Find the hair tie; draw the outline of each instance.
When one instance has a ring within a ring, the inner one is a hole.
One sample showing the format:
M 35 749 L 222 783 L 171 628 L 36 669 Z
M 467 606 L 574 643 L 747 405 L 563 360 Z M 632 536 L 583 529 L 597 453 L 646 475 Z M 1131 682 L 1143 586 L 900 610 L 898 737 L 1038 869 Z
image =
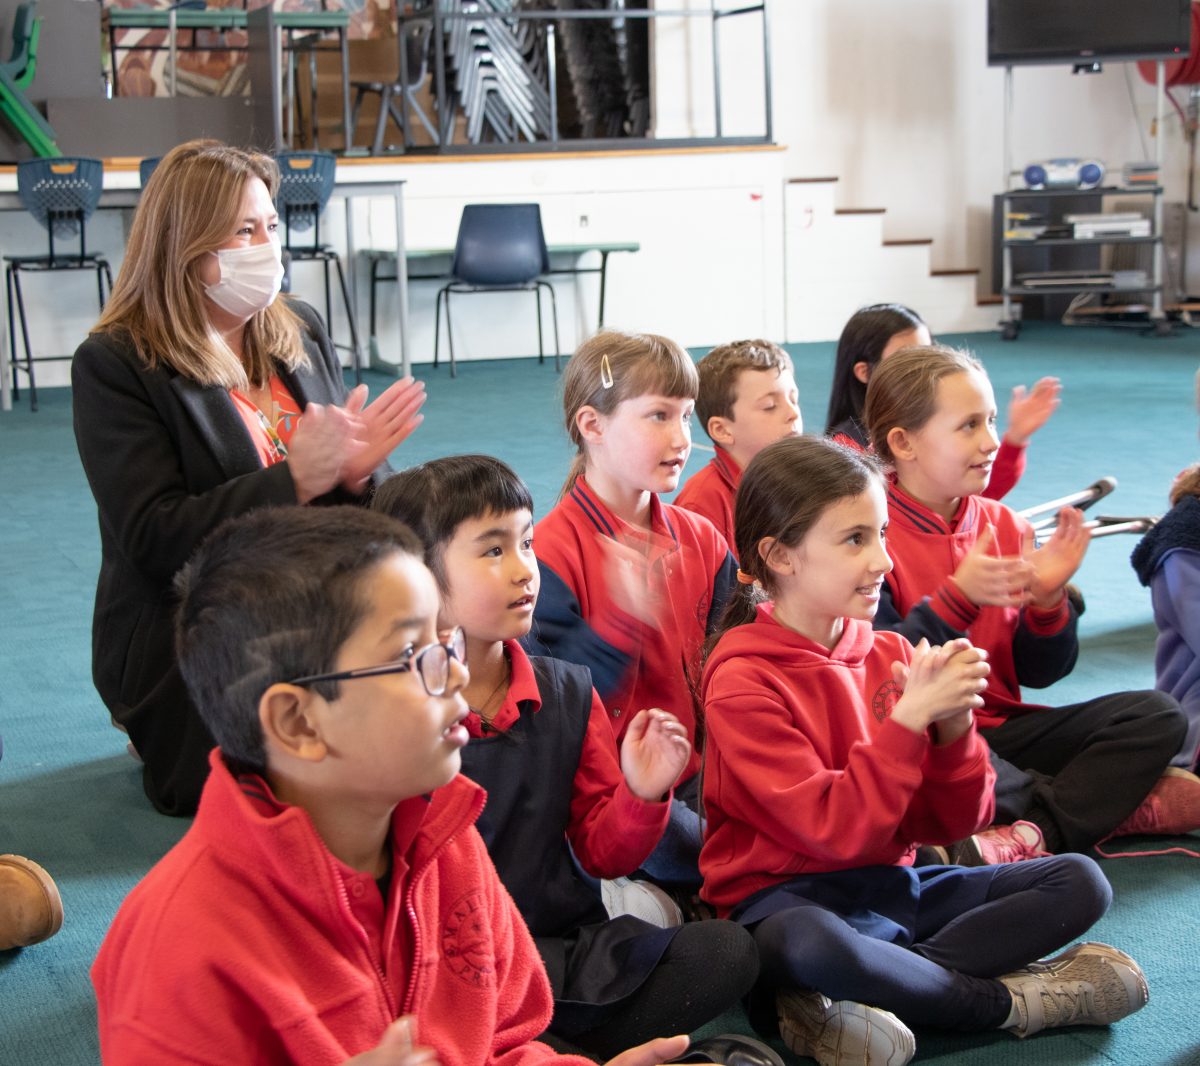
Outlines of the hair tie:
M 615 385 L 607 352 L 601 357 L 600 374 L 601 384 L 604 389 L 610 389 Z
M 736 578 L 739 584 L 749 586 L 757 583 L 757 579 L 752 575 L 739 568 L 736 572 Z

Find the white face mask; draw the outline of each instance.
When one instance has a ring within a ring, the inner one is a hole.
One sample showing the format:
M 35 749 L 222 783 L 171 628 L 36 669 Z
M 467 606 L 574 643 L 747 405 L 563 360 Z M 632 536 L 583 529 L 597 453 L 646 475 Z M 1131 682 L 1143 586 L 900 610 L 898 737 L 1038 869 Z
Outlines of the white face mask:
M 284 272 L 279 245 L 273 240 L 261 244 L 215 251 L 220 269 L 220 280 L 205 287 L 206 295 L 219 307 L 237 317 L 249 318 L 271 304 L 279 292 Z

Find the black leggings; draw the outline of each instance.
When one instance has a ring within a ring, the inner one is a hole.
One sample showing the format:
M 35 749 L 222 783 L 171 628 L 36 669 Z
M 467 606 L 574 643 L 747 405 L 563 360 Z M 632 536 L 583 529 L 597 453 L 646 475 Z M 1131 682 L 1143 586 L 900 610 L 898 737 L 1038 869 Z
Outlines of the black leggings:
M 1186 730 L 1186 721 L 1176 701 L 1165 693 L 1151 690 L 1118 693 L 1072 705 L 1015 715 L 981 733 L 997 757 L 996 822 L 1006 824 L 1021 818 L 1035 823 L 1043 833 L 1048 850 L 1088 852 L 1138 807 L 1178 752 Z
M 730 921 L 704 921 L 685 924 L 680 928 L 647 980 L 605 1022 L 588 1032 L 574 1037 L 572 1042 L 585 1052 L 606 1060 L 627 1049 L 658 1037 L 690 1033 L 735 1005 L 749 991 L 758 974 L 758 959 L 754 941 L 746 929 Z
M 1111 901 L 1111 889 L 1096 863 L 1076 854 L 962 871 L 965 880 L 991 878 L 984 903 L 954 915 L 945 905 L 935 915 L 919 912 L 911 948 L 862 935 L 837 914 L 806 903 L 774 913 L 753 927 L 762 967 L 761 992 L 770 993 L 782 986 L 813 988 L 835 1000 L 852 1000 L 892 1011 L 906 1023 L 966 1031 L 997 1029 L 1009 1015 L 1012 996 L 997 978 L 1048 954 L 1077 938 L 1102 916 Z

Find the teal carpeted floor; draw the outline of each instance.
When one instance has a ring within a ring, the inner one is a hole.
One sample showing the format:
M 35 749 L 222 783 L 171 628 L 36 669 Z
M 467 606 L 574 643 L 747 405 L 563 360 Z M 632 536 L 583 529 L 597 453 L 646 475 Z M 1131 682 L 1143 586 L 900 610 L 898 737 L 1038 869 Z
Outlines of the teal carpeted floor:
M 187 827 L 154 814 L 142 797 L 137 767 L 91 686 L 89 668 L 91 602 L 98 560 L 95 511 L 75 453 L 68 391 L 44 390 L 36 416 L 22 402 L 0 418 L 0 724 L 5 750 L 0 769 L 0 849 L 32 856 L 52 871 L 62 891 L 67 916 L 62 933 L 46 944 L 0 955 L 0 1065 L 71 1066 L 98 1062 L 94 1007 L 87 971 L 113 914 L 130 887 Z M 1172 475 L 1198 454 L 1192 380 L 1200 354 L 1200 336 L 1189 332 L 1160 341 L 1125 332 L 1029 325 L 1014 345 L 987 334 L 964 338 L 985 360 L 1001 400 L 1013 385 L 1053 372 L 1065 381 L 1064 406 L 1031 446 L 1029 472 L 1007 501 L 1019 508 L 1065 494 L 1111 473 L 1121 485 L 1100 509 L 1117 514 L 1161 513 Z M 998 1034 L 964 1037 L 920 1032 L 918 1061 L 986 1066 L 1029 1064 L 1200 1064 L 1200 998 L 1192 970 L 1200 941 L 1200 860 L 1166 856 L 1107 862 L 1117 901 L 1093 934 L 1132 952 L 1150 977 L 1151 1003 L 1142 1013 L 1110 1029 L 1056 1032 L 1023 1042 Z M 430 384 L 425 423 L 397 457 L 399 464 L 471 449 L 493 453 L 514 465 L 530 483 L 540 513 L 552 504 L 570 461 L 553 368 L 522 360 L 463 366 L 457 381 L 423 367 L 419 374 Z M 1153 624 L 1147 596 L 1127 564 L 1134 537 L 1096 541 L 1079 576 L 1089 606 L 1081 624 L 1083 648 L 1075 673 L 1046 694 L 1047 702 L 1065 703 L 1114 690 L 1152 685 Z M 832 344 L 794 346 L 806 426 L 821 429 L 832 366 Z M 729 1015 L 709 1029 L 746 1026 L 740 1015 Z M 707 454 L 698 450 L 688 469 L 703 466 Z

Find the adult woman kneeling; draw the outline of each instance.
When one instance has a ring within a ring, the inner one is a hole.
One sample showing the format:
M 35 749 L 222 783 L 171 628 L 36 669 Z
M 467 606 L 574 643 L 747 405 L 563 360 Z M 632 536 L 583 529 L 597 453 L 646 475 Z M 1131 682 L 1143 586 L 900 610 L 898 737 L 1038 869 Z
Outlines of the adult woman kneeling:
M 227 518 L 264 506 L 365 502 L 388 455 L 419 423 L 424 386 L 409 379 L 394 384 L 367 406 L 365 385 L 347 393 L 333 345 L 314 310 L 291 298 L 276 299 L 283 274 L 273 197 L 280 176 L 272 159 L 209 141 L 193 141 L 173 149 L 154 170 L 135 213 L 125 259 L 106 310 L 73 360 L 74 426 L 78 448 L 99 512 L 102 554 L 93 621 L 93 678 L 99 694 L 143 762 L 145 791 L 159 811 L 182 815 L 194 811 L 205 776 L 212 739 L 191 705 L 177 667 L 173 639 L 173 577 L 205 535 Z M 296 664 L 299 670 L 317 669 L 323 664 Z

